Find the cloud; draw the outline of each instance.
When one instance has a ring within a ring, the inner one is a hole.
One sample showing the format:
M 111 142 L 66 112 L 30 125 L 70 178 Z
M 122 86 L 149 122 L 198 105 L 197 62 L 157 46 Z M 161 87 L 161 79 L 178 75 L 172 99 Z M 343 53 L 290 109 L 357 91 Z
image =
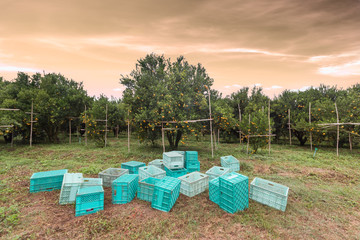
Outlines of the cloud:
M 270 88 L 275 89 L 280 89 L 284 87 L 280 86 L 274 85 Z
M 116 88 L 112 90 L 118 92 L 119 91 L 123 91 L 125 89 L 121 88 Z
M 41 72 L 41 70 L 33 68 L 22 67 L 14 66 L 0 65 L 0 71 L 13 72 L 33 72 L 31 73 Z
M 345 64 L 334 66 L 322 67 L 318 69 L 318 73 L 320 74 L 333 76 L 337 77 L 354 76 L 360 76 L 360 59 L 359 61 L 351 62 Z
M 229 89 L 231 87 L 227 85 L 225 86 L 224 87 L 224 88 Z
M 242 88 L 242 86 L 238 84 L 234 84 L 232 85 L 233 87 Z
M 256 87 L 261 87 L 263 85 L 261 83 L 257 83 L 253 85 Z
M 307 90 L 311 88 L 311 86 L 303 86 L 302 88 L 298 89 L 292 89 L 289 91 L 294 92 L 302 92 Z

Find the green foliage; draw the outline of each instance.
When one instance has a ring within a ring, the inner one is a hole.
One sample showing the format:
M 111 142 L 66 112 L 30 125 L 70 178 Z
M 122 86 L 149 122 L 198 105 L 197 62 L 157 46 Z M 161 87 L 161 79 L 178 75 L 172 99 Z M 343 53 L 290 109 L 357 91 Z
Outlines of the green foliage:
M 17 206 L 16 205 L 12 205 L 9 207 L 0 207 L 0 236 L 11 231 L 11 229 L 19 223 L 19 211 Z

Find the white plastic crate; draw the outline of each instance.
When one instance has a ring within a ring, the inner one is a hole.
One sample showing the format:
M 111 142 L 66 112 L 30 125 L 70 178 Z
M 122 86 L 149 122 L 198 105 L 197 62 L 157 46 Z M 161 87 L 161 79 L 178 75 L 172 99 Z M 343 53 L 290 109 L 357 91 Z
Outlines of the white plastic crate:
M 148 163 L 148 166 L 155 166 L 161 169 L 164 169 L 164 166 L 163 159 L 156 159 Z
M 68 204 L 75 203 L 76 197 L 77 192 L 83 182 L 83 174 L 81 173 L 65 173 L 64 176 L 61 191 L 59 200 L 59 204 Z
M 206 175 L 210 176 L 209 177 L 209 181 L 211 181 L 211 180 L 223 175 L 229 172 L 231 172 L 230 168 L 221 167 L 217 166 L 215 166 L 213 167 L 206 172 Z
M 103 184 L 103 179 L 101 178 L 83 178 L 83 184 L 82 182 L 81 187 L 92 186 L 102 186 Z
M 224 156 L 220 158 L 221 162 L 221 166 L 223 167 L 230 168 L 231 172 L 232 172 L 240 171 L 240 162 L 235 157 L 231 156 Z
M 199 172 L 193 172 L 183 176 L 177 178 L 181 180 L 181 183 L 180 192 L 185 195 L 189 197 L 192 197 L 205 191 L 209 186 L 209 177 L 205 174 L 203 174 Z
M 147 166 L 143 167 L 140 167 L 139 170 L 139 181 L 140 181 L 146 178 L 151 177 L 160 179 L 166 176 L 166 172 L 163 170 L 155 166 Z
M 184 156 L 178 153 L 174 152 L 166 152 L 162 154 L 164 155 L 163 156 L 164 166 L 168 168 L 169 169 L 179 169 L 184 168 Z
M 98 174 L 99 178 L 102 178 L 103 180 L 103 186 L 107 187 L 111 187 L 113 181 L 119 177 L 120 176 L 125 174 L 129 174 L 129 170 L 128 169 L 116 168 L 109 168 L 103 171 Z

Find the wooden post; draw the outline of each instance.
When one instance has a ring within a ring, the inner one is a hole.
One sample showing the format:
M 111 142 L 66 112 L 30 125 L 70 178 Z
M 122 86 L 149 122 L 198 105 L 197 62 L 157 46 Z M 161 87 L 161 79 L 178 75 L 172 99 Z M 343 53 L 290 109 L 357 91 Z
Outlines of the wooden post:
M 292 141 L 291 130 L 291 122 L 290 117 L 291 119 L 290 109 L 288 109 L 288 121 L 289 135 L 290 147 L 292 145 Z
M 116 130 L 116 138 L 120 137 L 119 136 L 119 125 L 117 125 Z
M 241 131 L 240 125 L 241 123 L 241 110 L 239 102 L 238 104 L 239 118 L 239 136 L 240 146 L 242 144 Z
M 209 108 L 210 124 L 210 128 L 211 142 L 211 146 L 212 158 L 214 157 L 213 146 L 213 137 L 212 126 L 212 122 L 211 118 L 212 120 L 211 108 L 210 93 L 210 87 L 207 87 L 208 91 Z
M 77 125 L 76 129 L 77 128 L 76 132 L 77 136 L 77 140 L 78 139 L 77 141 L 79 142 L 79 127 Z
M 217 149 L 216 140 L 216 133 L 214 132 L 216 132 L 214 129 L 213 134 L 214 139 L 214 143 L 215 151 Z
M 268 106 L 268 121 L 269 127 L 268 125 L 269 133 L 268 142 L 269 146 L 268 144 L 269 150 L 269 156 L 271 152 L 271 135 L 270 137 L 271 133 L 271 128 L 270 113 L 270 101 L 269 99 Z
M 31 111 L 31 118 L 30 122 L 31 126 L 30 131 L 30 147 L 32 147 L 32 139 L 33 125 L 33 102 L 32 100 Z
M 165 152 L 165 144 L 164 137 L 164 133 L 163 122 L 162 125 L 162 142 L 163 148 L 163 152 Z
M 87 117 L 86 104 L 85 107 L 85 146 L 87 146 Z
M 247 145 L 247 153 L 248 155 L 249 145 L 249 141 L 250 135 L 248 132 Z M 251 117 L 249 113 L 249 126 L 248 130 L 250 127 L 251 121 Z
M 335 105 L 337 120 L 337 157 L 339 157 L 339 116 L 336 102 L 335 101 Z
M 105 148 L 107 145 L 107 134 L 108 128 L 107 130 L 108 126 L 107 124 L 108 122 L 108 104 L 106 104 L 106 112 L 105 127 Z
M 309 123 L 311 126 L 311 101 L 309 104 Z M 310 128 L 310 142 L 311 152 L 312 150 L 312 131 Z
M 264 114 L 264 106 L 262 106 L 262 111 Z
M 350 132 L 349 134 L 349 142 L 350 150 L 352 153 L 352 140 Z
M 12 127 L 12 131 L 11 136 L 12 137 L 11 140 L 11 147 L 13 147 L 14 136 L 13 132 L 14 134 L 14 127 Z
M 129 114 L 130 110 L 128 110 L 128 152 L 130 152 L 130 123 Z
M 71 118 L 69 118 L 69 143 L 70 145 L 72 141 L 71 138 Z
M 220 144 L 219 139 L 220 133 L 220 129 L 218 129 L 218 144 Z

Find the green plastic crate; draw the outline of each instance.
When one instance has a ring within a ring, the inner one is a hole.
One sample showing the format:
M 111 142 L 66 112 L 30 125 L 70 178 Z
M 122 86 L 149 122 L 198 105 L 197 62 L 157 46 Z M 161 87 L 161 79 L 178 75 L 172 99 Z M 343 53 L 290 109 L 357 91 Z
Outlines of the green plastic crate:
M 59 200 L 59 204 L 63 205 L 64 204 L 70 204 L 75 203 L 76 199 L 76 195 L 80 187 L 83 183 L 83 174 L 81 173 L 66 173 L 64 176 L 61 191 Z
M 198 161 L 198 152 L 196 151 L 186 151 L 185 154 L 185 161 L 187 162 Z
M 154 187 L 154 186 L 160 179 L 150 177 L 139 181 L 138 186 L 137 198 L 146 201 L 151 202 L 153 197 Z
M 205 173 L 209 176 L 209 181 L 216 178 L 221 176 L 227 173 L 231 172 L 230 168 L 221 167 L 217 166 L 215 166 L 211 168 Z
M 219 177 L 216 178 L 209 181 L 209 199 L 213 202 L 217 204 L 219 204 L 220 193 L 219 182 Z
M 221 166 L 226 168 L 230 168 L 230 170 L 234 172 L 239 171 L 240 171 L 240 162 L 235 157 L 231 156 L 224 156 L 220 158 L 221 164 Z
M 99 178 L 102 178 L 103 180 L 103 186 L 107 187 L 111 187 L 113 181 L 119 177 L 126 174 L 129 174 L 129 170 L 128 169 L 118 168 L 109 168 L 103 171 L 98 174 Z
M 179 196 L 180 192 L 180 188 L 181 182 L 179 179 L 167 176 L 162 179 L 161 179 L 156 183 L 155 183 L 152 202 L 151 206 L 156 209 L 163 211 L 168 212 L 171 210 Z
M 263 179 L 257 177 L 251 182 L 250 187 L 250 199 L 279 210 L 284 211 L 286 210 L 288 196 L 289 188 L 286 186 L 273 182 Z
M 137 191 L 139 178 L 138 174 L 127 174 L 121 176 L 112 182 L 112 203 L 115 204 L 123 204 L 131 202 L 135 196 Z
M 177 178 L 187 174 L 187 169 L 184 168 L 180 169 L 169 169 L 166 167 L 164 167 L 164 169 L 166 173 L 166 175 L 172 177 Z
M 186 168 L 188 172 L 189 173 L 197 171 L 200 171 L 200 162 L 198 161 L 195 161 L 191 162 L 187 162 L 186 164 Z
M 68 170 L 66 169 L 63 169 L 59 170 L 55 170 L 51 171 L 39 172 L 33 174 L 30 179 L 30 193 L 40 192 L 45 191 L 50 191 L 60 189 L 62 185 L 64 174 L 68 172 Z
M 201 193 L 205 191 L 208 189 L 209 183 L 209 177 L 205 174 L 203 174 L 199 172 L 193 172 L 186 175 L 177 178 L 181 180 L 180 194 L 181 193 L 189 197 L 192 197 Z
M 164 166 L 169 169 L 180 169 L 184 168 L 184 156 L 178 153 L 174 152 L 164 152 L 163 155 Z
M 84 186 L 86 187 L 81 187 L 78 191 L 76 197 L 75 216 L 81 216 L 94 213 L 104 209 L 104 191 L 102 186 Z
M 130 162 L 126 162 L 121 164 L 121 168 L 126 169 L 128 169 L 130 174 L 138 174 L 138 170 L 141 166 L 142 167 L 146 166 L 146 164 L 142 162 L 136 161 L 128 161 Z
M 235 172 L 231 172 L 226 174 L 219 177 L 220 199 L 219 207 L 232 214 L 238 211 L 244 210 L 244 209 L 248 208 L 249 204 L 249 184 L 248 177 Z
M 139 171 L 139 181 L 143 180 L 144 179 L 149 177 L 158 178 L 160 179 L 166 176 L 166 172 L 163 170 L 155 166 L 147 166 L 143 167 L 140 167 L 138 171 Z
M 164 168 L 163 160 L 161 159 L 156 159 L 148 163 L 148 166 L 155 166 L 161 169 L 165 169 Z

